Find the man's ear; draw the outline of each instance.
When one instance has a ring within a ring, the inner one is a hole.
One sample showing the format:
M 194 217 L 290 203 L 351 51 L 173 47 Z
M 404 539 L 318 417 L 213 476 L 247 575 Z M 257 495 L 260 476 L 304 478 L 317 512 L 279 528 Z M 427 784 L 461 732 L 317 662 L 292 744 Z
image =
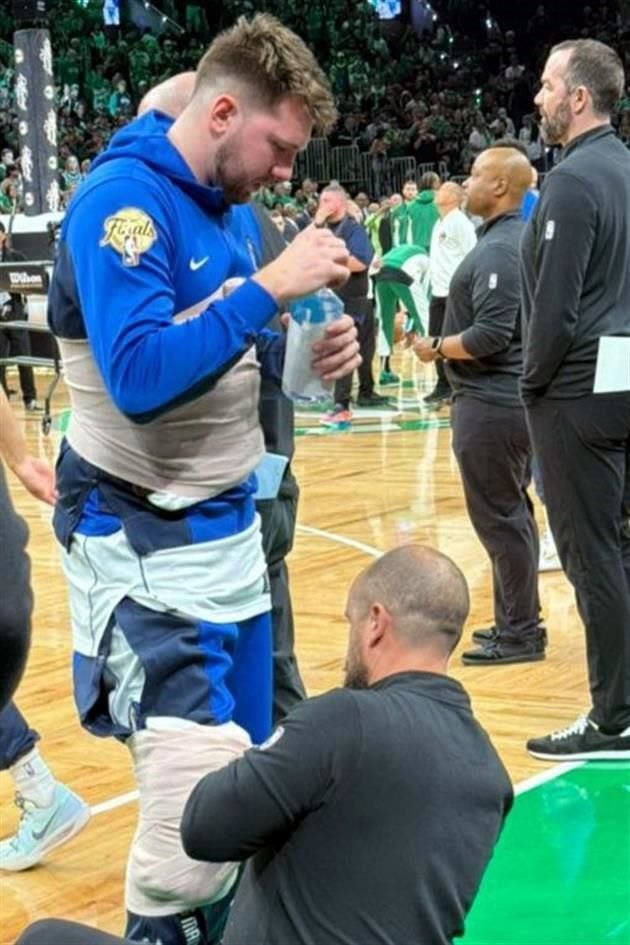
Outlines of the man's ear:
M 391 627 L 391 616 L 384 606 L 380 602 L 375 602 L 370 606 L 369 623 L 367 633 L 367 644 L 370 649 L 381 644 L 389 631 Z
M 581 114 L 588 105 L 590 96 L 586 88 L 579 86 L 575 90 L 575 103 L 573 107 L 574 114 Z
M 208 117 L 209 129 L 218 135 L 223 135 L 234 122 L 240 113 L 240 107 L 235 97 L 227 93 L 218 96 L 210 105 Z
M 508 190 L 508 182 L 507 177 L 501 176 L 497 176 L 495 183 L 494 192 L 497 197 L 502 197 Z

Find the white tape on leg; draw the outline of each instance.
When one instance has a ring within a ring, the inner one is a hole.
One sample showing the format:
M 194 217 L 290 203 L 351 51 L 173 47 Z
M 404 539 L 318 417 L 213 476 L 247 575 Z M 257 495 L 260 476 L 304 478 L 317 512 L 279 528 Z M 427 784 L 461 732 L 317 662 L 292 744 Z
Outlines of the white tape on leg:
M 193 860 L 184 853 L 180 837 L 180 823 L 184 807 L 193 788 L 205 774 L 223 767 L 250 747 L 251 743 L 246 732 L 233 722 L 218 726 L 203 726 L 189 721 L 152 719 L 149 728 L 136 733 L 128 742 L 132 755 L 139 792 L 140 815 L 128 862 L 126 882 L 126 908 L 135 914 L 149 916 L 169 915 L 216 901 L 227 894 L 236 877 L 238 864 L 210 864 Z

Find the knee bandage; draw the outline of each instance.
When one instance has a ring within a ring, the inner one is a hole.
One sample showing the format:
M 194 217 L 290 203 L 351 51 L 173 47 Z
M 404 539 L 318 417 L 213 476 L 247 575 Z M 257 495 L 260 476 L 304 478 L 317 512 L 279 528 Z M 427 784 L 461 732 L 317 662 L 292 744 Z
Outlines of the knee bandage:
M 251 744 L 246 732 L 232 722 L 218 726 L 203 726 L 193 722 L 169 718 L 149 720 L 147 729 L 138 732 L 129 740 L 139 792 L 139 820 L 129 856 L 126 880 L 126 906 L 130 912 L 147 916 L 164 916 L 214 902 L 227 894 L 237 875 L 238 863 L 212 864 L 193 860 L 184 853 L 180 837 L 180 822 L 186 802 L 193 788 L 204 775 L 224 766 L 244 752 Z

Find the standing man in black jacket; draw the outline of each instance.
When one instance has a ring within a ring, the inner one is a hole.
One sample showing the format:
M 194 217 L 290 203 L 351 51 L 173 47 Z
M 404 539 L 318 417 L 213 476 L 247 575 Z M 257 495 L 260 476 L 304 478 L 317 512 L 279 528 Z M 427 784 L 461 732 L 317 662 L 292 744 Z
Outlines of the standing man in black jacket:
M 612 49 L 594 40 L 567 41 L 553 48 L 544 69 L 541 89 L 535 100 L 542 117 L 541 130 L 547 144 L 563 146 L 561 161 L 546 178 L 540 199 L 525 234 L 522 250 L 524 337 L 524 368 L 522 394 L 540 467 L 550 523 L 565 572 L 575 589 L 579 612 L 585 626 L 592 706 L 588 713 L 563 730 L 528 742 L 528 750 L 537 757 L 553 760 L 630 758 L 630 391 L 593 393 L 600 339 L 612 336 L 630 336 L 630 156 L 609 125 L 610 114 L 625 87 L 622 62 Z
M 519 248 L 524 226 L 521 216 L 521 201 L 531 181 L 531 166 L 522 152 L 510 147 L 490 148 L 479 155 L 464 186 L 468 210 L 485 221 L 478 231 L 478 242 L 456 269 L 451 279 L 444 323 L 444 336 L 421 339 L 414 348 L 423 362 L 445 357 L 446 374 L 453 392 L 452 424 L 453 448 L 460 470 L 470 520 L 491 561 L 494 604 L 494 627 L 472 634 L 477 647 L 464 653 L 462 662 L 472 665 L 496 665 L 545 659 L 545 630 L 539 621 L 538 572 L 538 533 L 527 489 L 531 476 L 532 450 L 518 387 L 522 366 L 519 284 Z
M 31 356 L 31 350 L 28 330 L 8 329 L 0 330 L 0 358 Z M 26 316 L 23 297 L 18 293 L 4 293 L 0 290 L 0 321 L 26 321 Z M 21 390 L 25 408 L 30 411 L 39 410 L 33 368 L 28 366 L 20 365 L 18 369 Z M 26 260 L 24 254 L 12 248 L 4 225 L 0 220 L 0 262 L 18 263 Z M 0 383 L 9 397 L 5 376 L 5 366 L 0 364 Z

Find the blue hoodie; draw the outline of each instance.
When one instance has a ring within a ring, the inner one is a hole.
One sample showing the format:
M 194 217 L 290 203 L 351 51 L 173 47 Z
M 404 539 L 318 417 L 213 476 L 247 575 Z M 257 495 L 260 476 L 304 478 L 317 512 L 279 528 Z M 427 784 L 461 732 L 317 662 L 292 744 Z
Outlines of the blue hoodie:
M 117 133 L 75 195 L 64 221 L 58 255 L 49 294 L 49 325 L 57 337 L 88 340 L 108 392 L 117 408 L 135 422 L 146 422 L 207 392 L 243 355 L 278 309 L 275 301 L 261 286 L 249 279 L 226 299 L 209 304 L 208 300 L 228 278 L 251 276 L 260 258 L 260 232 L 253 212 L 246 206 L 227 207 L 221 188 L 200 185 L 166 134 L 172 122 L 157 112 L 149 112 Z M 185 321 L 174 321 L 176 315 L 188 316 Z

